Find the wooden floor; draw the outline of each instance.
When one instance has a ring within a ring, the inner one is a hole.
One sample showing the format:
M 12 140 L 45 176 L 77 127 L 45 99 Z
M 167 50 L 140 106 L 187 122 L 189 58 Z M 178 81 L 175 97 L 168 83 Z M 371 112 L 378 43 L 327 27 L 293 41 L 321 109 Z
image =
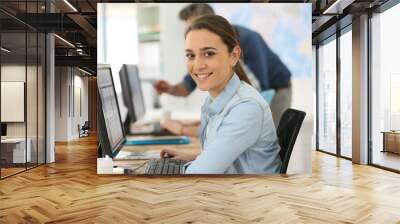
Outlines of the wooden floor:
M 18 173 L 26 170 L 26 168 L 25 167 L 21 168 L 20 167 L 16 168 L 6 168 L 2 167 L 1 170 L 1 176 L 2 178 Z
M 398 154 L 390 152 L 382 152 L 378 150 L 376 150 L 373 152 L 373 156 L 372 160 L 374 164 L 386 167 L 397 170 L 400 170 L 400 154 Z
M 118 176 L 96 176 L 96 153 L 95 138 L 91 137 L 67 144 L 57 144 L 56 151 L 57 163 L 39 167 L 0 181 L 0 223 L 178 223 L 386 223 L 400 223 L 400 175 L 368 166 L 352 165 L 350 161 L 340 159 L 321 153 L 313 153 L 313 175 L 278 176 L 192 177 L 160 177 L 154 178 Z

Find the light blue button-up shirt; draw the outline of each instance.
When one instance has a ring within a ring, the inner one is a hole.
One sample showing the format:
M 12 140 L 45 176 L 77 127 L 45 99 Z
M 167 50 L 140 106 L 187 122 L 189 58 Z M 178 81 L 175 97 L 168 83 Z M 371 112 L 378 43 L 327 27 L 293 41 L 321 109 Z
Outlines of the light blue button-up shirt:
M 258 92 L 253 87 L 242 81 L 234 74 L 231 79 L 220 94 L 214 99 L 207 97 L 202 107 L 201 122 L 199 133 L 202 148 L 201 152 L 197 158 L 186 166 L 185 174 L 254 174 L 279 173 L 281 162 L 279 155 L 280 148 L 278 142 L 271 112 L 268 104 Z

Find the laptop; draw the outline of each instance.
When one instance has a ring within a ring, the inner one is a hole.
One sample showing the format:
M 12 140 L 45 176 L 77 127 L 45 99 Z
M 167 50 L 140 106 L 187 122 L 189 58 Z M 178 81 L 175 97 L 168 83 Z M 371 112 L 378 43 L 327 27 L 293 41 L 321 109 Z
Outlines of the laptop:
M 159 121 L 152 122 L 141 125 L 134 129 L 134 132 L 132 129 L 131 124 L 143 119 L 146 112 L 145 107 L 144 99 L 141 84 L 138 67 L 135 65 L 127 64 L 123 64 L 119 72 L 120 79 L 123 97 L 123 101 L 128 110 L 128 114 L 125 120 L 124 125 L 125 130 L 127 134 L 132 135 L 151 135 L 158 136 L 175 135 L 175 134 L 161 127 L 161 125 Z
M 110 65 L 98 65 L 97 74 L 98 98 L 98 125 L 99 157 L 104 157 L 107 155 L 114 159 L 118 159 L 120 150 L 126 147 L 134 145 L 148 145 L 149 141 L 152 144 L 189 144 L 189 139 L 185 136 L 155 137 L 153 136 L 147 139 L 140 138 L 138 139 L 127 139 L 124 132 L 118 105 L 111 69 Z M 174 160 L 170 158 L 156 159 L 154 153 L 149 158 L 146 169 L 146 173 L 158 175 L 167 174 L 179 174 L 183 172 L 183 161 Z M 132 156 L 131 159 L 135 159 L 132 155 L 125 155 L 126 156 Z M 161 169 L 156 167 L 166 167 Z M 170 169 L 172 173 L 168 173 Z M 144 159 L 140 157 L 138 159 Z M 131 174 L 128 171 L 127 174 Z

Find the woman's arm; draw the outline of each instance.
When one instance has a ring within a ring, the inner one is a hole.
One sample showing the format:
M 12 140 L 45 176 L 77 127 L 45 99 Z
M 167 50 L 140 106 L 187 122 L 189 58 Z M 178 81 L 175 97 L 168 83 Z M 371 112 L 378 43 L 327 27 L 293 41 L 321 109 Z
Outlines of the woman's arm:
M 161 121 L 161 126 L 166 129 L 177 135 L 183 135 L 191 137 L 197 137 L 198 135 L 199 122 L 198 122 L 191 124 L 186 124 L 180 121 L 168 119 L 162 122 Z
M 251 101 L 244 101 L 233 107 L 223 120 L 213 139 L 207 139 L 202 152 L 187 168 L 185 173 L 192 174 L 220 174 L 225 172 L 241 154 L 251 146 L 256 143 L 261 133 L 263 122 L 264 109 L 257 102 Z

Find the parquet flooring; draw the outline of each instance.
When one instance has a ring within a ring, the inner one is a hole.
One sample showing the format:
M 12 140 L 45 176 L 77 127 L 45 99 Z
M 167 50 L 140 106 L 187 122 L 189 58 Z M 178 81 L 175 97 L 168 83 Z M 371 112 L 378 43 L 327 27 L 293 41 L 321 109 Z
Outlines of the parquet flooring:
M 2 167 L 1 170 L 1 176 L 4 177 L 9 176 L 14 174 L 25 170 L 25 167 L 21 168 L 23 167 L 13 168 L 6 168 Z
M 56 145 L 56 163 L 42 166 L 0 181 L 0 223 L 375 223 L 400 223 L 400 175 L 368 166 L 353 165 L 351 162 L 318 152 L 313 153 L 313 173 L 309 175 L 271 176 L 217 176 L 167 177 L 98 176 L 96 172 L 96 148 L 94 136 L 75 142 Z

